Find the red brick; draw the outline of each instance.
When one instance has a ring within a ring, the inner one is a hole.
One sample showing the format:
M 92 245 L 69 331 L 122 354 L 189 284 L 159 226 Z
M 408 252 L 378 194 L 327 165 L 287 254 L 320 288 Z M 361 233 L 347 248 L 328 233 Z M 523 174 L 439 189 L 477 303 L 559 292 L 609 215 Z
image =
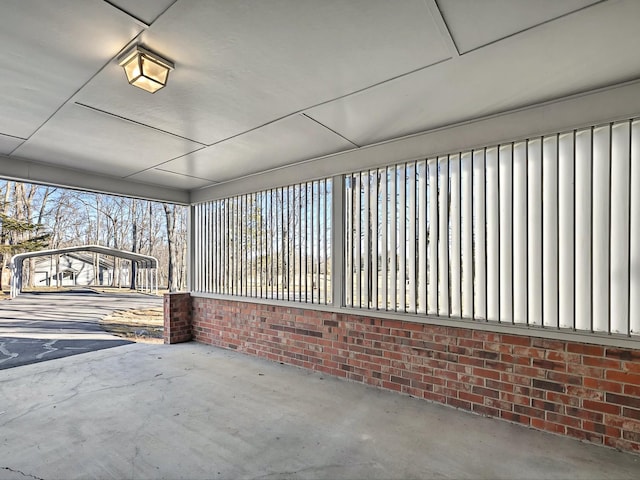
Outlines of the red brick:
M 567 391 L 565 392 L 569 395 L 593 400 L 604 400 L 605 393 L 598 390 L 585 388 L 577 386 L 573 386 L 569 385 L 571 386 L 567 386 Z
M 637 432 L 625 431 L 623 433 L 623 439 L 631 441 L 640 444 L 640 433 Z
M 582 423 L 580 419 L 559 414 L 550 412 L 547 412 L 546 419 L 551 422 L 575 428 L 580 428 Z
M 600 378 L 604 377 L 604 368 L 592 367 L 574 363 L 568 363 L 567 366 L 567 372 L 571 374 L 576 374 L 585 377 Z
M 566 344 L 562 341 L 553 340 L 533 337 L 532 340 L 531 346 L 541 348 L 547 350 L 564 350 Z
M 526 357 L 519 356 L 515 356 L 510 354 L 501 354 L 500 359 L 503 362 L 511 364 L 524 365 L 531 365 L 531 359 Z
M 598 423 L 602 423 L 604 419 L 604 415 L 601 413 L 586 410 L 582 408 L 570 407 L 565 407 L 565 413 L 568 415 Z
M 563 406 L 552 402 L 546 401 L 539 399 L 532 399 L 531 403 L 532 407 L 542 410 L 546 412 L 554 412 L 558 413 L 563 411 Z
M 628 406 L 633 408 L 640 409 L 640 398 L 628 396 L 619 395 L 610 393 L 606 393 L 606 401 L 610 403 L 614 403 L 620 405 Z
M 545 419 L 545 411 L 527 406 L 521 405 L 514 405 L 512 410 L 516 413 L 521 414 L 528 416 L 532 418 Z
M 623 385 L 615 382 L 611 382 L 603 380 L 591 378 L 583 378 L 583 385 L 586 387 L 595 389 L 603 391 L 607 391 L 615 393 L 622 393 L 623 389 Z
M 512 374 L 513 373 L 501 373 L 501 379 L 502 381 L 518 385 L 530 386 L 532 379 L 528 376 Z
M 640 409 L 635 409 L 624 407 L 623 410 L 623 416 L 629 418 L 640 420 Z
M 508 383 L 498 381 L 489 379 L 485 379 L 485 385 L 487 388 L 508 392 L 512 392 L 513 390 L 513 385 Z
M 540 430 L 548 431 L 554 433 L 565 434 L 566 430 L 565 426 L 540 419 L 532 418 L 531 422 L 531 426 Z
M 576 407 L 580 405 L 580 401 L 578 398 L 568 395 L 556 392 L 550 391 L 546 391 L 546 399 L 551 402 L 560 403 L 564 405 L 574 406 Z
M 470 365 L 480 367 L 484 366 L 484 360 L 479 358 L 467 356 L 463 356 L 461 354 L 458 358 L 459 363 L 467 365 Z
M 523 395 L 519 395 L 506 392 L 501 392 L 500 397 L 501 399 L 508 402 L 512 404 L 525 405 L 530 405 L 530 397 Z
M 623 362 L 622 365 L 622 370 L 626 372 L 636 373 L 640 373 L 640 361 L 635 361 L 637 362 Z
M 471 403 L 466 401 L 455 398 L 448 397 L 446 401 L 447 404 L 459 409 L 467 410 L 471 410 Z
M 471 409 L 475 412 L 485 416 L 494 417 L 499 417 L 500 413 L 499 409 L 491 407 L 485 406 L 486 405 L 473 404 Z
M 608 358 L 598 357 L 583 356 L 582 361 L 584 365 L 599 367 L 609 369 L 615 369 L 619 370 L 621 367 L 621 362 L 617 360 Z
M 500 336 L 499 334 L 483 331 L 478 330 L 474 330 L 473 333 L 472 338 L 485 341 L 495 342 L 499 342 L 500 340 Z
M 473 369 L 473 374 L 480 377 L 493 379 L 495 380 L 499 380 L 500 378 L 500 372 L 483 368 L 477 368 L 477 367 Z
M 589 432 L 580 429 L 576 429 L 569 427 L 567 427 L 566 431 L 568 435 L 575 438 L 593 443 L 602 444 L 603 442 L 603 436 Z
M 482 404 L 483 400 L 483 396 L 465 392 L 459 392 L 458 394 L 459 398 L 475 404 Z
M 515 413 L 508 411 L 500 411 L 500 417 L 507 421 L 519 423 L 525 425 L 529 425 L 531 419 L 527 416 Z
M 545 378 L 545 371 L 537 368 L 518 365 L 514 365 L 514 373 L 531 377 Z
M 439 394 L 431 392 L 424 392 L 423 394 L 423 398 L 424 398 L 431 401 L 436 402 L 443 404 L 447 403 L 446 402 L 446 396 Z
M 604 440 L 605 445 L 617 449 L 631 451 L 640 452 L 640 443 L 628 441 L 623 439 L 612 437 L 605 437 Z
M 583 406 L 585 409 L 604 413 L 615 414 L 619 414 L 621 410 L 621 407 L 617 405 L 613 405 L 608 403 L 596 401 L 588 400 L 583 400 Z
M 640 351 L 631 350 L 627 349 L 611 348 L 607 348 L 605 354 L 606 357 L 610 358 L 614 358 L 626 361 L 636 361 L 640 360 Z
M 529 337 L 503 334 L 501 337 L 501 342 L 508 344 L 524 346 L 529 346 L 531 343 L 531 338 Z
M 634 374 L 612 370 L 605 371 L 605 379 L 609 380 L 636 385 L 640 385 L 640 374 Z
M 533 359 L 544 359 L 545 355 L 545 351 L 537 348 L 517 346 L 513 348 L 513 354 L 517 356 L 527 357 Z
M 604 347 L 600 346 L 584 344 L 575 343 L 569 342 L 567 345 L 567 350 L 568 352 L 599 357 L 604 356 Z

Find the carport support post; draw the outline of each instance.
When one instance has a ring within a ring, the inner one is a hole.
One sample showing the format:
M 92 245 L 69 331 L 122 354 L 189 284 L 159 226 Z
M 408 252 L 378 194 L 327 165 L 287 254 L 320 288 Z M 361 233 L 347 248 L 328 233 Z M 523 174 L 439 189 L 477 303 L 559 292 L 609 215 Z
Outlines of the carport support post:
M 186 342 L 192 340 L 192 301 L 190 293 L 180 292 L 164 293 L 164 331 L 163 338 L 165 344 L 172 344 Z

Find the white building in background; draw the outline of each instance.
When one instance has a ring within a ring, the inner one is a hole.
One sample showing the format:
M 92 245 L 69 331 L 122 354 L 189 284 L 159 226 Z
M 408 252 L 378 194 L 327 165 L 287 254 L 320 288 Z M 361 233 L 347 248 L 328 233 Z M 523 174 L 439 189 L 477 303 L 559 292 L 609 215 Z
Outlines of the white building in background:
M 39 287 L 98 285 L 108 286 L 113 284 L 114 266 L 113 258 L 101 256 L 80 252 L 35 258 L 34 281 L 34 286 Z M 123 265 L 120 272 L 120 285 L 127 285 L 129 281 L 129 270 L 128 265 Z

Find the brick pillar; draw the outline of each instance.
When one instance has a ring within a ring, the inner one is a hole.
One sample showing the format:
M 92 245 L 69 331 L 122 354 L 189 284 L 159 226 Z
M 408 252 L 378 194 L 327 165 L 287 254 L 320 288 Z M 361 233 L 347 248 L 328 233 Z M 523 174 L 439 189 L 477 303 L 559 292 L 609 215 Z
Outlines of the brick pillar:
M 192 337 L 192 317 L 191 313 L 192 305 L 190 293 L 166 293 L 164 296 L 164 334 L 163 336 L 165 344 L 172 344 L 191 341 Z

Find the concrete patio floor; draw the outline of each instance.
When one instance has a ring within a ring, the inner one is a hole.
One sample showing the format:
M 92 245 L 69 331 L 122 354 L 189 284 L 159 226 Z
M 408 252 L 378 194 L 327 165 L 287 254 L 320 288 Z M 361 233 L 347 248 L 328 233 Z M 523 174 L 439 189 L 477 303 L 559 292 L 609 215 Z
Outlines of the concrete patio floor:
M 0 479 L 120 478 L 213 479 L 239 478 L 256 479 L 305 478 L 332 479 L 351 478 L 374 479 L 448 478 L 501 479 L 636 479 L 640 477 L 640 457 L 555 436 L 311 372 L 196 343 L 169 346 L 133 344 L 0 371 Z

